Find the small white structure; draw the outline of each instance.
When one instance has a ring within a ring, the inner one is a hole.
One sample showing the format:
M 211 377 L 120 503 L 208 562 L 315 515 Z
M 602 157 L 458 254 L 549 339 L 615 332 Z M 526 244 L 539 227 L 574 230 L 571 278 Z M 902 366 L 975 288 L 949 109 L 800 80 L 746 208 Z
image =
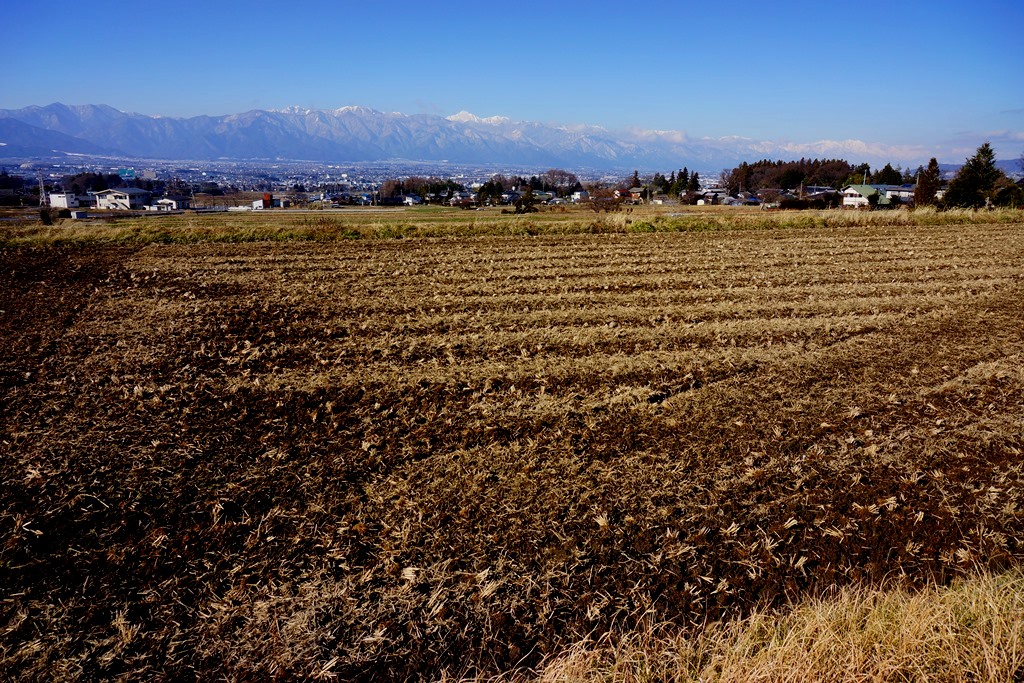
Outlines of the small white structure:
M 120 188 L 101 191 L 96 193 L 96 209 L 117 210 L 143 210 L 150 196 L 149 192 L 136 188 Z
M 78 208 L 80 205 L 79 200 L 76 194 L 64 192 L 65 193 L 50 193 L 49 198 L 49 205 L 53 208 L 67 208 L 65 209 Z
M 181 201 L 171 198 L 162 198 L 145 207 L 147 211 L 160 212 L 171 212 L 183 210 L 188 207 L 188 200 Z
M 190 208 L 190 199 L 185 197 L 177 196 L 167 196 L 156 201 L 153 205 L 161 207 L 157 210 L 166 211 L 180 211 Z
M 584 190 L 573 192 L 572 196 L 572 200 L 574 203 L 578 203 L 590 201 L 590 196 L 588 191 Z
M 254 210 L 263 210 L 271 207 L 269 205 L 264 199 L 259 199 L 252 202 L 251 209 Z

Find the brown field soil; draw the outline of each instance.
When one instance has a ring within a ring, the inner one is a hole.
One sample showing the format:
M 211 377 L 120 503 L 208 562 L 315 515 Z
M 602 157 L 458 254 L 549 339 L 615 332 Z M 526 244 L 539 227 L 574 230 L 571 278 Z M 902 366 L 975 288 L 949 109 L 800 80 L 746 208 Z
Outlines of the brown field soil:
M 1024 224 L 1001 224 L 799 230 L 174 245 L 0 248 L 0 667 L 12 679 L 317 678 L 400 680 L 527 667 L 584 636 L 656 623 L 688 629 L 846 584 L 918 586 L 976 569 L 1016 566 L 1024 556 Z

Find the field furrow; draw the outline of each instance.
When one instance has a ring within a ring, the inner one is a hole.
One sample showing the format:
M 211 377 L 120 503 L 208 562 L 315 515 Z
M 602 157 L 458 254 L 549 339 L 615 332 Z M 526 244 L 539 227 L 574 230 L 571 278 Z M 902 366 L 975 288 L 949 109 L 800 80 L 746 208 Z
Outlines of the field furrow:
M 312 677 L 327 664 L 343 679 L 401 680 L 478 666 L 488 672 L 533 662 L 584 635 L 655 621 L 685 629 L 843 584 L 892 582 L 909 585 L 1024 560 L 1024 225 L 978 225 L 293 243 L 152 245 L 136 250 L 4 253 L 8 286 L 26 279 L 27 263 L 49 263 L 46 285 L 6 289 L 3 341 L 16 355 L 2 362 L 0 529 L 0 653 L 11 671 L 30 677 L 49 667 L 69 678 L 232 676 L 239 678 Z M 52 315 L 28 315 L 54 295 L 65 297 Z

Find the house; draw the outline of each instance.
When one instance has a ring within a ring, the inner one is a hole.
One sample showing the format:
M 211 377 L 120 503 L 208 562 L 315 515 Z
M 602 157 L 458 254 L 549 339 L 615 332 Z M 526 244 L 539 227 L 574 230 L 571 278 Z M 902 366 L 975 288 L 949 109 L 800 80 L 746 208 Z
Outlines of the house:
M 423 203 L 423 199 L 418 195 L 414 194 L 404 195 L 403 203 L 408 206 L 419 205 Z
M 189 208 L 190 204 L 190 200 L 183 197 L 177 197 L 167 196 L 156 201 L 152 204 L 146 207 L 147 210 L 161 212 L 180 211 Z
M 903 185 L 852 185 L 842 188 L 842 207 L 862 208 L 871 204 L 870 197 L 877 195 L 876 205 L 886 207 L 895 204 L 912 202 L 915 186 L 911 184 Z
M 885 186 L 884 195 L 890 200 L 897 199 L 902 204 L 912 203 L 916 188 L 916 184 L 904 184 L 899 186 Z
M 65 209 L 77 208 L 80 206 L 78 196 L 74 193 L 49 193 L 49 205 L 54 208 L 67 208 Z
M 454 192 L 449 202 L 450 206 L 465 208 L 476 205 L 476 196 L 468 192 Z
M 875 186 L 860 184 L 847 186 L 842 189 L 842 207 L 862 208 L 870 206 L 869 198 L 879 194 L 878 190 Z
M 176 211 L 190 208 L 191 204 L 190 198 L 179 196 L 168 195 L 154 203 L 156 204 L 166 206 L 168 210 Z
M 263 199 L 255 200 L 251 202 L 251 210 L 262 210 L 274 208 L 289 208 L 291 205 L 291 200 L 287 198 L 278 198 L 272 197 L 268 194 L 265 194 Z
M 721 202 L 722 198 L 727 197 L 728 193 L 726 189 L 718 187 L 708 187 L 700 192 L 701 199 L 698 199 L 698 205 L 717 205 Z
M 575 203 L 587 202 L 590 201 L 590 196 L 588 191 L 584 190 L 580 190 L 572 193 L 572 201 Z
M 150 196 L 149 192 L 136 188 L 119 188 L 104 190 L 96 193 L 96 205 L 97 209 L 118 210 L 142 210 Z

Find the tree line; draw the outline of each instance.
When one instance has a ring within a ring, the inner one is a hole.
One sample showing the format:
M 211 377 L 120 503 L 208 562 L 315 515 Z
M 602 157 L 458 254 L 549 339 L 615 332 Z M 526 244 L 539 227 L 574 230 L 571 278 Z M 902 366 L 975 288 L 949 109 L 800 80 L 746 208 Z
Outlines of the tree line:
M 788 191 L 807 186 L 829 187 L 838 190 L 849 185 L 915 185 L 914 202 L 918 206 L 935 205 L 941 208 L 999 206 L 1024 207 L 1024 177 L 1016 183 L 995 165 L 995 156 L 990 143 L 986 142 L 979 147 L 950 181 L 941 200 L 936 196 L 943 187 L 943 175 L 935 157 L 929 163 L 914 170 L 895 167 L 888 163 L 873 172 L 867 163 L 855 166 L 842 159 L 802 159 L 793 161 L 763 160 L 752 163 L 743 162 L 737 167 L 723 171 L 719 180 L 730 195 L 774 189 Z M 1024 172 L 1024 154 L 1019 164 Z
M 918 170 L 913 202 L 918 206 L 934 205 L 940 208 L 979 208 L 990 206 L 1017 208 L 1024 207 L 1024 177 L 1016 183 L 995 165 L 996 159 L 990 143 L 984 142 L 966 162 L 949 182 L 940 200 L 937 196 L 943 185 L 942 175 L 936 159 L 932 157 L 927 167 Z M 1024 154 L 1019 161 L 1024 172 Z

